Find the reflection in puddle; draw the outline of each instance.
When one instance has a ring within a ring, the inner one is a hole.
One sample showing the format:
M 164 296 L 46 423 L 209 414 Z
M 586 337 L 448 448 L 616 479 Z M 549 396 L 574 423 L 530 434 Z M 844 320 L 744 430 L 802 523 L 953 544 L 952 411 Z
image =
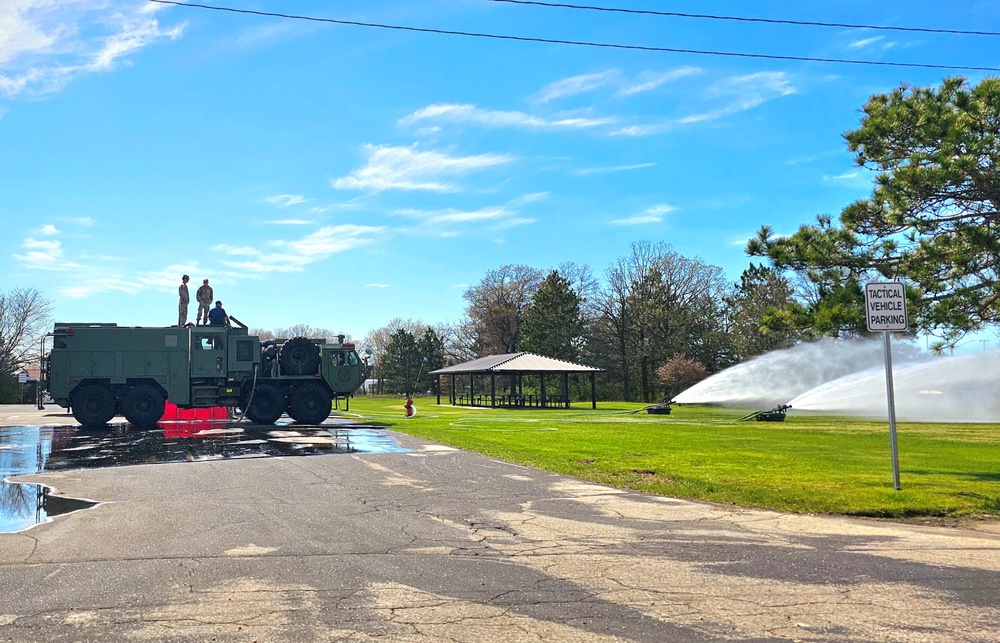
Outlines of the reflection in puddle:
M 6 479 L 12 476 L 62 470 L 187 461 L 191 462 L 246 458 L 313 455 L 337 453 L 375 453 L 404 452 L 391 437 L 378 427 L 365 426 L 332 418 L 326 424 L 315 426 L 284 425 L 256 426 L 224 420 L 188 420 L 162 421 L 158 429 L 134 431 L 128 424 L 116 424 L 100 430 L 86 430 L 76 426 L 44 426 L 0 427 L 0 532 L 15 532 L 46 521 L 53 516 L 93 506 L 92 502 L 52 495 L 44 485 L 9 483 Z

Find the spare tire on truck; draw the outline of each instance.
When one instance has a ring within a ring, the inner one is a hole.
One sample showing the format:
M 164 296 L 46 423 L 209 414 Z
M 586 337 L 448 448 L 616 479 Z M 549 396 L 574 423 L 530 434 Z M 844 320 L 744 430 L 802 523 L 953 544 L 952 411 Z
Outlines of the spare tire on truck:
M 316 373 L 320 362 L 320 349 L 312 340 L 300 336 L 285 341 L 281 346 L 279 354 L 279 363 L 284 375 L 312 375 Z

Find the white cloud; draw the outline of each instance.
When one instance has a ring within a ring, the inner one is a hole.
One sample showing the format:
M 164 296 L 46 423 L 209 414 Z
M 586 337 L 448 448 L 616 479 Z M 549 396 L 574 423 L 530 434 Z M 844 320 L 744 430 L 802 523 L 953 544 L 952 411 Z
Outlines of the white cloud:
M 58 234 L 60 232 L 54 225 L 50 224 L 44 224 L 39 228 L 32 232 L 35 234 L 46 236 L 50 236 Z
M 335 189 L 348 190 L 368 190 L 377 191 L 393 189 L 412 190 L 422 190 L 438 192 L 454 192 L 460 189 L 448 179 L 454 176 L 482 170 L 511 162 L 514 157 L 498 154 L 485 154 L 457 157 L 434 151 L 422 152 L 413 147 L 402 147 L 365 145 L 368 156 L 366 166 L 351 172 L 348 176 L 335 179 L 332 184 Z
M 572 174 L 585 175 L 611 173 L 641 169 L 655 166 L 655 163 L 650 162 L 639 164 L 604 167 L 592 168 L 582 168 L 574 171 Z
M 618 219 L 609 222 L 614 225 L 641 225 L 659 223 L 663 221 L 663 215 L 667 214 L 676 210 L 675 207 L 665 204 L 656 204 L 631 217 Z
M 565 97 L 586 93 L 607 85 L 614 81 L 618 74 L 614 69 L 605 72 L 574 76 L 551 83 L 539 91 L 538 100 L 543 103 Z
M 503 220 L 494 225 L 489 228 L 492 231 L 497 231 L 504 230 L 524 225 L 529 225 L 535 223 L 537 219 L 525 217 L 512 217 Z
M 93 226 L 95 222 L 93 218 L 89 217 L 70 217 L 63 220 L 82 226 L 89 227 Z
M 430 234 L 441 238 L 456 237 L 466 234 L 475 234 L 484 231 L 497 231 L 534 223 L 536 219 L 518 216 L 518 211 L 508 206 L 517 203 L 531 203 L 547 197 L 547 193 L 536 193 L 514 199 L 506 206 L 487 207 L 476 210 L 458 210 L 454 209 L 436 210 L 400 209 L 393 212 L 394 215 L 411 219 L 419 223 L 407 231 L 408 234 Z
M 117 286 L 109 281 L 96 280 L 92 283 L 107 283 L 107 290 L 117 290 L 127 292 L 137 292 L 144 289 L 153 289 L 171 291 L 176 294 L 182 275 L 187 274 L 191 276 L 193 280 L 197 280 L 199 273 L 204 272 L 196 262 L 181 264 L 172 264 L 159 269 L 142 273 L 135 278 L 135 284 L 127 283 L 130 280 L 123 280 L 127 282 Z M 140 284 L 143 288 L 139 288 Z
M 309 220 L 299 219 L 284 219 L 282 220 L 274 220 L 264 221 L 263 223 L 267 224 L 276 225 L 307 225 L 313 223 L 313 222 Z
M 650 72 L 644 72 L 635 79 L 634 83 L 618 91 L 617 95 L 623 97 L 651 91 L 667 83 L 684 77 L 704 73 L 701 68 L 688 66 L 665 72 L 656 73 Z
M 280 194 L 264 198 L 265 202 L 276 205 L 280 207 L 286 207 L 306 202 L 310 200 L 301 195 L 287 194 Z
M 515 198 L 508 202 L 508 205 L 515 206 L 538 202 L 546 200 L 549 196 L 549 192 L 539 192 L 535 193 L 529 193 Z
M 69 269 L 73 265 L 68 265 L 62 260 L 63 254 L 62 245 L 59 240 L 40 240 L 33 237 L 27 237 L 21 245 L 27 252 L 23 254 L 13 254 L 14 258 L 22 262 L 26 268 L 57 271 Z
M 711 88 L 708 93 L 710 97 L 719 97 L 727 99 L 728 104 L 717 109 L 702 113 L 690 115 L 679 120 L 683 124 L 687 124 L 708 121 L 751 109 L 775 98 L 796 93 L 785 72 L 759 72 L 754 74 L 729 78 L 724 82 Z
M 796 90 L 785 72 L 760 72 L 753 74 L 731 77 L 722 82 L 708 88 L 705 93 L 706 100 L 722 104 L 714 109 L 692 114 L 676 119 L 659 123 L 627 126 L 611 132 L 612 136 L 644 136 L 663 133 L 681 126 L 711 121 L 751 109 L 773 99 L 794 94 Z
M 444 213 L 435 215 L 429 218 L 428 222 L 432 224 L 448 223 L 477 222 L 498 219 L 509 216 L 511 212 L 502 208 L 485 208 L 475 211 L 451 211 Z
M 826 181 L 844 181 L 853 179 L 858 177 L 860 173 L 857 171 L 849 171 L 836 175 L 824 175 L 823 178 Z
M 108 274 L 104 268 L 99 269 L 89 268 L 83 276 L 59 290 L 60 294 L 72 298 L 83 298 L 107 292 L 119 292 L 129 294 L 134 294 L 147 290 L 155 290 L 176 293 L 182 274 L 190 274 L 194 280 L 199 279 L 198 275 L 206 273 L 196 262 L 181 264 L 172 264 L 159 269 L 126 276 L 121 274 Z
M 175 40 L 183 34 L 184 24 L 165 27 L 145 9 L 146 2 L 125 11 L 121 4 L 94 0 L 8 0 L 0 13 L 0 63 L 6 70 L 0 74 L 0 91 L 11 97 L 24 93 L 38 95 L 58 91 L 74 78 L 84 74 L 108 71 L 116 67 L 127 56 L 157 41 L 165 39 Z
M 876 43 L 880 41 L 884 40 L 884 36 L 877 36 L 873 37 L 854 41 L 847 45 L 847 48 L 851 49 L 855 49 L 864 48 L 868 46 Z
M 211 249 L 228 255 L 239 256 L 257 256 L 261 254 L 261 251 L 255 248 L 247 246 L 231 246 L 227 244 L 218 244 Z
M 365 285 L 367 286 L 365 287 L 372 288 L 386 288 L 390 287 L 390 284 L 382 283 L 370 283 Z
M 615 130 L 610 133 L 611 136 L 629 136 L 634 137 L 651 135 L 665 132 L 677 126 L 672 123 L 658 123 L 660 124 L 640 125 L 636 125 L 628 126 Z
M 643 213 L 656 216 L 661 216 L 667 214 L 676 210 L 675 206 L 671 206 L 666 204 L 658 204 L 647 208 Z
M 491 128 L 516 127 L 535 129 L 586 129 L 614 123 L 616 119 L 608 117 L 602 118 L 589 118 L 574 116 L 541 117 L 518 111 L 491 110 L 480 108 L 470 104 L 434 104 L 420 109 L 399 120 L 399 124 L 408 125 L 427 120 L 438 120 L 457 123 L 468 123 Z
M 266 250 L 245 246 L 216 245 L 213 249 L 226 255 L 237 257 L 247 257 L 247 260 L 240 261 L 220 260 L 220 264 L 252 274 L 258 274 L 278 272 L 300 272 L 308 265 L 325 259 L 332 255 L 372 243 L 377 235 L 385 229 L 381 227 L 347 224 L 333 226 L 325 226 L 306 236 L 296 240 L 274 240 L 269 242 Z

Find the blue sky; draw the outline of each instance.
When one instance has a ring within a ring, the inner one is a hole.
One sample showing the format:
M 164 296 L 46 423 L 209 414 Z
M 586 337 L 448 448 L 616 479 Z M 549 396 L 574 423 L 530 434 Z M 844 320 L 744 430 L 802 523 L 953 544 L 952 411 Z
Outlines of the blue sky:
M 178 278 L 186 271 L 195 287 L 207 276 L 229 312 L 251 326 L 272 328 L 304 323 L 361 336 L 395 317 L 450 323 L 464 314 L 463 291 L 490 269 L 511 262 L 547 269 L 566 261 L 589 264 L 598 275 L 637 240 L 667 241 L 682 253 L 722 267 L 733 282 L 748 264 L 743 242 L 764 223 L 783 234 L 870 193 L 870 173 L 855 167 L 840 135 L 858 124 L 860 108 L 868 96 L 907 83 L 931 86 L 953 71 L 754 59 L 491 40 L 289 20 L 122 0 L 4 0 L 0 9 L 0 289 L 35 287 L 53 300 L 60 321 L 112 321 L 125 325 L 174 324 Z M 349 2 L 345 1 L 212 0 L 209 4 L 354 21 L 569 40 L 792 56 L 994 67 L 999 38 L 765 24 L 599 13 L 471 0 Z M 985 1 L 911 1 L 814 3 L 609 1 L 602 6 L 830 22 L 1000 31 L 1000 5 Z M 975 83 L 985 73 L 964 72 Z

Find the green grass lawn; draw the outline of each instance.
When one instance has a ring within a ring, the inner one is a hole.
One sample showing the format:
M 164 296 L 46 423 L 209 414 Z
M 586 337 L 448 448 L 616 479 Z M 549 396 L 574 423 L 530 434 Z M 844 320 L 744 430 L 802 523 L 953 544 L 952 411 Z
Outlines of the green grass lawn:
M 595 412 L 587 402 L 569 409 L 525 410 L 479 409 L 435 405 L 435 398 L 415 398 L 418 415 L 405 419 L 402 398 L 361 396 L 351 399 L 351 414 L 408 434 L 498 458 L 609 485 L 679 497 L 794 512 L 847 514 L 884 517 L 1000 515 L 1000 424 L 899 423 L 897 427 L 902 491 L 894 491 L 887 421 L 789 415 L 785 422 L 736 422 L 745 412 L 712 407 L 676 406 L 670 416 L 634 413 L 642 404 L 603 401 Z

